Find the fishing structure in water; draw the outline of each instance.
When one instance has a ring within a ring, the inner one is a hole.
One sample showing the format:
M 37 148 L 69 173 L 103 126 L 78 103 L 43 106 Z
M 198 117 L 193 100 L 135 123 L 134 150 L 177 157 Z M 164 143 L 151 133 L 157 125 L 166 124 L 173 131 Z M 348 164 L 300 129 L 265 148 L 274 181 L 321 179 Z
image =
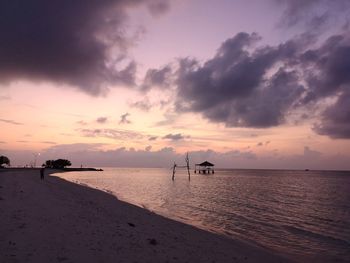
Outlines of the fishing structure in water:
M 186 153 L 185 162 L 186 160 L 186 165 L 182 166 L 178 166 L 174 161 L 173 169 L 172 178 L 173 182 L 175 179 L 176 168 L 187 168 L 188 175 L 188 179 L 190 182 L 190 162 L 188 153 Z
M 207 174 L 205 173 L 210 174 L 210 173 L 214 174 L 214 164 L 207 161 L 206 161 L 204 162 L 203 162 L 199 164 L 195 164 L 195 171 L 194 171 L 196 174 L 198 170 L 198 173 Z

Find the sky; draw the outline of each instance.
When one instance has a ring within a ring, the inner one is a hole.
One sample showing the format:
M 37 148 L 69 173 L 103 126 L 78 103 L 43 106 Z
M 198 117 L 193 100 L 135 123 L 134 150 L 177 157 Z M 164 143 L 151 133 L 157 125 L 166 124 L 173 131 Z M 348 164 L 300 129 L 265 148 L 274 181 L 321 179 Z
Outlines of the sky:
M 216 0 L 92 0 L 88 2 L 81 0 L 25 0 L 0 1 L 0 154 L 10 157 L 12 166 L 39 165 L 49 159 L 65 158 L 71 160 L 74 166 L 170 167 L 174 161 L 181 165 L 188 151 L 192 164 L 208 160 L 223 168 L 306 169 L 350 169 L 350 36 L 350 2 L 346 0 Z

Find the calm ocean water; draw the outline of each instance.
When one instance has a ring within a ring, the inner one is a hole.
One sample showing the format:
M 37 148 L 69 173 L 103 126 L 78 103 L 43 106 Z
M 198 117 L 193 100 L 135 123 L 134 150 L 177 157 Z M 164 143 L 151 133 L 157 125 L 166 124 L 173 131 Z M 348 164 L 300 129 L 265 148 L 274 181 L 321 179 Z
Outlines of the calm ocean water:
M 290 256 L 298 261 L 313 262 L 350 262 L 350 172 L 322 171 L 255 170 L 219 170 L 213 175 L 192 174 L 190 183 L 184 170 L 177 172 L 175 181 L 171 181 L 171 169 L 107 168 L 102 172 L 71 172 L 57 175 L 68 180 L 81 183 L 113 193 L 120 199 L 146 208 L 164 216 L 191 224 L 207 230 L 233 237 L 237 237 Z

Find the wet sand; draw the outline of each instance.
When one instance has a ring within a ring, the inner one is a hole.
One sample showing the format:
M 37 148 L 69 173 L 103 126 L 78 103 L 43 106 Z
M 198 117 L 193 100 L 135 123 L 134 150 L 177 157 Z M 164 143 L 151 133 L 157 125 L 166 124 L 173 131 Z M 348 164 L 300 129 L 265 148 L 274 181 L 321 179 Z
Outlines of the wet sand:
M 120 201 L 114 196 L 104 192 L 69 182 L 54 176 L 46 176 L 44 181 L 40 180 L 39 170 L 26 169 L 0 171 L 0 262 L 290 262 L 282 257 L 252 245 L 201 230 L 191 226 L 162 217 L 142 208 Z

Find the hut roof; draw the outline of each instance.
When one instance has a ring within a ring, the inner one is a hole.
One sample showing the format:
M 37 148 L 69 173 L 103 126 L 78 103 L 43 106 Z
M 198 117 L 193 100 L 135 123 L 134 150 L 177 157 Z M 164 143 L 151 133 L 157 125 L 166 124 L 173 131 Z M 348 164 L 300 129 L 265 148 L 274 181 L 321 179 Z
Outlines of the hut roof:
M 202 166 L 213 166 L 215 165 L 207 161 L 204 162 L 197 165 Z

